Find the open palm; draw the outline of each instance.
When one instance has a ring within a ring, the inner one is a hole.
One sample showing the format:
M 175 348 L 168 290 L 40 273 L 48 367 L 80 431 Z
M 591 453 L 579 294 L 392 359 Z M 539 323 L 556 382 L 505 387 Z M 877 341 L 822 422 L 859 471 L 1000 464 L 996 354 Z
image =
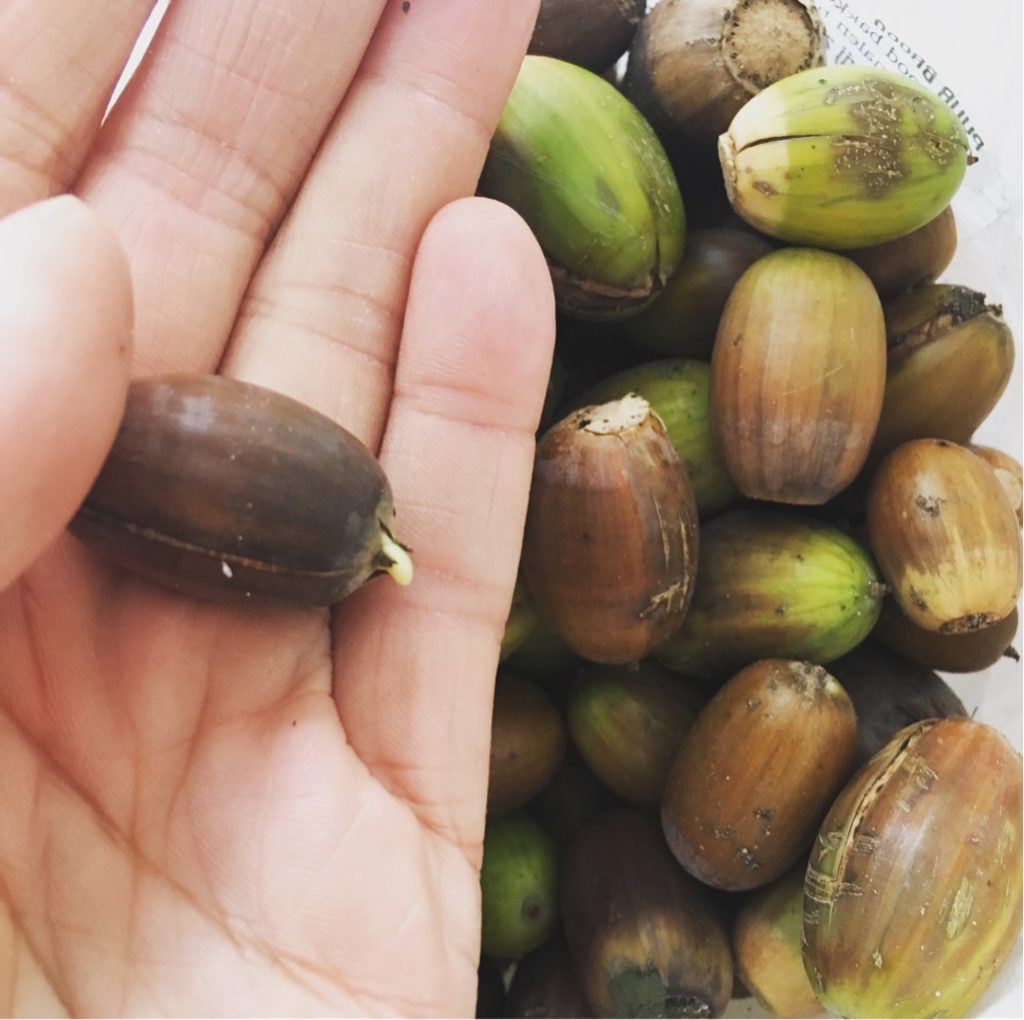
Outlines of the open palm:
M 523 0 L 174 0 L 144 63 L 101 129 L 104 106 L 151 4 L 116 0 L 0 0 L 0 558 L 0 1011 L 9 1014 L 466 1014 L 472 1011 L 479 937 L 479 880 L 491 699 L 501 630 L 511 595 L 554 322 L 546 267 L 527 229 L 509 210 L 471 196 L 492 129 L 521 60 L 537 5 Z M 416 578 L 408 590 L 376 580 L 331 612 L 224 609 L 177 597 L 109 569 L 62 532 L 113 441 L 128 376 L 181 370 L 225 372 L 287 392 L 333 417 L 379 452 L 394 489 L 400 538 L 413 548 Z M 39 202 L 67 190 L 84 198 Z

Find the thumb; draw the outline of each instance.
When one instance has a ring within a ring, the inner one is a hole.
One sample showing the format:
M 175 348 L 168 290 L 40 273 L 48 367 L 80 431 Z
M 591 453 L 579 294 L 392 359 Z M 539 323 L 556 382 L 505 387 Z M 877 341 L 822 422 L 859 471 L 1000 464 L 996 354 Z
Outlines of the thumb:
M 63 530 L 88 492 L 113 441 L 122 414 L 127 389 L 132 316 L 131 286 L 127 260 L 113 232 L 77 198 L 62 196 L 29 206 L 0 220 L 0 422 L 0 590 L 13 581 Z

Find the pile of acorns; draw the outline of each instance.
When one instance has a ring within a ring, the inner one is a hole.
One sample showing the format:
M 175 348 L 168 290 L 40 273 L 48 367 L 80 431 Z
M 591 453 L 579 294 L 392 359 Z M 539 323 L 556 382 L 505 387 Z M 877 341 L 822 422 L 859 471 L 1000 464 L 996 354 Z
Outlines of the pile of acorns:
M 480 1016 L 719 1016 L 734 995 L 753 994 L 775 1016 L 954 1016 L 968 1013 L 1007 958 L 1021 929 L 1022 758 L 998 730 L 974 720 L 936 672 L 981 671 L 1012 651 L 1022 579 L 1020 463 L 970 441 L 1009 383 L 1015 349 L 999 308 L 970 288 L 936 283 L 957 244 L 950 202 L 972 161 L 961 123 L 936 97 L 913 81 L 869 67 L 822 67 L 822 26 L 810 0 L 664 0 L 642 19 L 644 0 L 545 0 L 532 45 L 495 135 L 479 190 L 516 208 L 547 252 L 560 313 L 556 358 L 536 461 L 516 602 L 509 620 L 495 702 L 484 867 Z M 517 961 L 506 993 L 493 962 Z M 605 72 L 630 45 L 624 80 Z

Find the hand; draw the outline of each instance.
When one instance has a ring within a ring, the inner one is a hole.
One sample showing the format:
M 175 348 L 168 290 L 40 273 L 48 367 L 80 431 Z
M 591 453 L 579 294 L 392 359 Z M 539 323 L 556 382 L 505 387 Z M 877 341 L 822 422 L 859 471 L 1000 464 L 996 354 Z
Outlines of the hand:
M 101 113 L 150 5 L 119 0 L 0 0 L 0 401 L 0 1012 L 8 1014 L 471 1014 L 480 928 L 478 884 L 494 672 L 518 557 L 533 450 L 553 339 L 553 310 L 546 265 L 527 227 L 508 209 L 470 195 L 531 30 L 537 2 L 458 0 L 174 0 L 144 63 L 102 128 Z M 408 590 L 377 579 L 334 611 L 242 611 L 188 601 L 110 569 L 62 532 L 96 474 L 116 431 L 129 374 L 219 370 L 282 390 L 333 416 L 378 451 L 394 488 L 401 538 L 414 549 L 416 578 Z

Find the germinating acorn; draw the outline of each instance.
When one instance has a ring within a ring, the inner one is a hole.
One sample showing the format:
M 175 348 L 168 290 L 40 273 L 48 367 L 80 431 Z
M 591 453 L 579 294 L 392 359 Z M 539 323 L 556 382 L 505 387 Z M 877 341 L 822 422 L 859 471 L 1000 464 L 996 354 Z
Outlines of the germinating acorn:
M 634 666 L 584 665 L 577 676 L 567 703 L 568 727 L 574 743 L 589 766 L 607 787 L 627 802 L 641 807 L 656 808 L 660 805 L 666 777 L 683 737 L 692 725 L 705 701 L 696 686 L 648 659 Z
M 711 430 L 709 402 L 710 367 L 706 362 L 682 359 L 668 359 L 642 364 L 615 374 L 585 391 L 577 399 L 580 404 L 602 403 L 634 393 L 646 400 L 661 420 L 690 482 L 698 511 L 702 516 L 712 514 L 738 499 L 740 494 L 723 467 L 714 446 Z
M 870 546 L 900 608 L 918 626 L 945 634 L 958 634 L 986 628 L 1008 616 L 1016 606 L 1022 586 L 1022 556 L 1021 535 L 1015 514 L 990 466 L 964 447 L 945 440 L 924 439 L 905 443 L 888 455 L 873 477 L 867 500 L 867 526 Z
M 666 781 L 661 809 L 662 824 L 670 849 L 685 869 L 704 883 L 724 890 L 744 890 L 763 886 L 783 874 L 808 852 L 813 837 L 833 798 L 852 772 L 857 720 L 851 700 L 836 679 L 822 667 L 794 660 L 768 659 L 751 664 L 728 680 L 707 704 L 682 739 Z
M 679 626 L 690 602 L 698 553 L 697 512 L 690 484 L 659 418 L 642 398 L 632 394 L 623 399 L 578 410 L 548 431 L 538 444 L 524 538 L 523 563 L 526 579 L 539 610 L 574 652 L 591 661 L 618 663 L 638 660 Z
M 625 52 L 644 13 L 646 0 L 542 0 L 527 52 L 565 60 L 598 73 L 604 72 Z
M 918 438 L 946 439 L 965 444 L 995 406 L 1011 378 L 1015 353 L 1012 335 L 999 306 L 986 303 L 984 294 L 956 285 L 936 284 L 918 288 L 884 306 L 888 348 L 887 374 L 883 404 L 870 456 L 872 464 L 901 443 Z
M 869 555 L 857 542 L 833 526 L 808 517 L 767 509 L 732 510 L 702 525 L 697 581 L 691 606 L 680 629 L 652 653 L 659 662 L 684 675 L 722 680 L 760 658 L 791 658 L 826 664 L 859 644 L 875 625 L 885 588 Z
M 499 121 L 479 184 L 480 191 L 513 207 L 529 224 L 548 258 L 559 309 L 578 316 L 621 317 L 639 309 L 655 297 L 680 262 L 685 234 L 685 216 L 676 179 L 659 140 L 638 111 L 609 82 L 573 64 L 547 57 L 527 56 Z
M 539 945 L 554 932 L 559 917 L 558 868 L 558 852 L 551 837 L 537 821 L 523 811 L 516 811 L 489 822 L 485 830 L 480 878 L 482 899 L 482 952 L 492 956 L 512 958 L 520 956 Z
M 1022 771 L 1020 755 L 998 730 L 970 719 L 954 718 L 919 722 L 903 730 L 852 779 L 834 803 L 818 834 L 805 878 L 804 961 L 815 992 L 829 1009 L 844 1017 L 892 1017 L 967 1016 L 1012 951 L 1022 923 Z
M 959 187 L 969 161 L 968 141 L 960 120 L 935 94 L 905 77 L 871 67 L 843 65 L 805 70 L 767 87 L 741 109 L 719 141 L 719 154 L 730 199 L 739 216 L 764 233 L 790 242 L 834 249 L 858 248 L 888 242 L 926 224 L 943 210 Z
M 880 302 L 867 276 L 853 262 L 836 253 L 806 248 L 783 248 L 760 259 L 745 272 L 729 295 L 718 329 L 711 362 L 710 404 L 712 433 L 726 469 L 742 493 L 751 498 L 794 504 L 822 504 L 851 483 L 865 462 L 877 426 L 885 384 L 886 351 L 884 322 Z
M 622 322 L 621 330 L 630 341 L 643 349 L 666 356 L 709 359 L 720 318 L 730 292 L 739 278 L 755 261 L 773 250 L 772 242 L 749 231 L 722 227 L 693 230 L 688 233 L 683 258 L 662 292 L 653 302 L 637 314 Z
M 614 809 L 595 819 L 582 831 L 567 853 L 563 872 L 562 907 L 564 929 L 577 974 L 596 1017 L 714 1017 L 722 1015 L 732 990 L 732 960 L 727 936 L 707 890 L 680 868 L 668 850 L 656 819 L 635 809 Z
M 487 799 L 488 815 L 496 816 L 524 805 L 544 787 L 558 769 L 566 747 L 567 737 L 562 717 L 550 698 L 539 685 L 502 670 L 496 680 L 492 717 Z
M 70 528 L 91 549 L 118 566 L 185 595 L 217 601 L 306 607 L 333 604 L 377 574 L 387 573 L 403 585 L 412 579 L 412 564 L 406 548 L 394 537 L 395 519 L 390 486 L 378 462 L 359 440 L 324 415 L 297 401 L 262 387 L 219 375 L 174 375 L 133 381 L 117 437 L 101 471 Z
M 932 283 L 948 266 L 956 250 L 957 238 L 954 214 L 951 206 L 947 206 L 937 217 L 903 237 L 878 245 L 845 251 L 846 255 L 858 264 L 868 275 L 883 301 L 891 299 L 919 286 Z
M 1019 655 L 1012 645 L 1019 627 L 1018 611 L 1015 607 L 1008 616 L 986 628 L 964 633 L 944 634 L 923 628 L 910 620 L 892 597 L 884 599 L 881 613 L 871 636 L 873 640 L 908 660 L 929 669 L 952 673 L 974 673 L 988 668 L 1005 657 L 1019 662 Z

